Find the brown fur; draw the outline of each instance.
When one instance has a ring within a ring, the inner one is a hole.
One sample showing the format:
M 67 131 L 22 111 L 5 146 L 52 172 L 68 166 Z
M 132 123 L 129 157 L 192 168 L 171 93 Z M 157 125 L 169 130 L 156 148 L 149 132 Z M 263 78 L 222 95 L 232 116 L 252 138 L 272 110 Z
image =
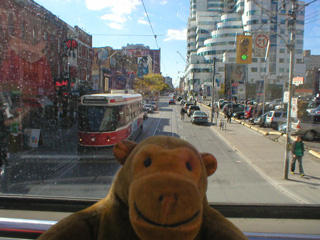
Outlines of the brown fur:
M 39 240 L 90 240 L 132 240 L 136 239 L 151 240 L 167 240 L 171 239 L 178 240 L 208 239 L 212 240 L 219 239 L 236 240 L 247 239 L 238 228 L 216 211 L 210 207 L 206 199 L 207 177 L 214 173 L 217 167 L 217 161 L 213 155 L 206 153 L 200 154 L 191 144 L 178 138 L 161 136 L 148 138 L 139 144 L 129 141 L 123 141 L 114 146 L 114 156 L 123 166 L 118 173 L 107 197 L 86 209 L 73 214 L 59 222 L 40 237 Z

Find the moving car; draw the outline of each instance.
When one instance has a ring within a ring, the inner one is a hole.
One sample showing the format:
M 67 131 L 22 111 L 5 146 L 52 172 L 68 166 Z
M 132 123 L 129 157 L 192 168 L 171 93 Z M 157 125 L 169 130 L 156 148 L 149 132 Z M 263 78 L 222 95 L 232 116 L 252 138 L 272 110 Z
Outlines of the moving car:
M 154 111 L 154 107 L 150 104 L 145 104 L 143 107 L 143 111 L 146 111 L 148 113 L 153 113 Z
M 187 116 L 190 117 L 193 113 L 195 111 L 200 111 L 201 110 L 199 106 L 195 105 L 190 105 L 188 108 L 187 112 Z
M 206 113 L 202 111 L 194 111 L 192 115 L 191 116 L 191 120 L 192 124 L 208 124 L 208 117 Z
M 158 104 L 154 101 L 150 102 L 150 103 L 153 107 L 155 112 L 158 108 Z
M 170 99 L 169 101 L 169 105 L 172 104 L 176 104 L 175 99 Z

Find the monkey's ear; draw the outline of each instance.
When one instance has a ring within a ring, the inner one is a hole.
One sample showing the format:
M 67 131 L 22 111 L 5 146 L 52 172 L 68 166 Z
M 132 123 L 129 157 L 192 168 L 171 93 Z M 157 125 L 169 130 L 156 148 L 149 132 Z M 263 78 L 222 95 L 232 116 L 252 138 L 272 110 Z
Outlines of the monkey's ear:
M 113 151 L 115 157 L 118 162 L 122 165 L 125 163 L 126 159 L 131 152 L 136 146 L 137 144 L 134 142 L 129 140 L 126 140 L 119 142 L 114 146 Z
M 217 167 L 218 164 L 216 159 L 212 154 L 206 153 L 201 153 L 202 158 L 206 168 L 207 174 L 207 176 L 210 176 L 211 175 L 216 171 Z

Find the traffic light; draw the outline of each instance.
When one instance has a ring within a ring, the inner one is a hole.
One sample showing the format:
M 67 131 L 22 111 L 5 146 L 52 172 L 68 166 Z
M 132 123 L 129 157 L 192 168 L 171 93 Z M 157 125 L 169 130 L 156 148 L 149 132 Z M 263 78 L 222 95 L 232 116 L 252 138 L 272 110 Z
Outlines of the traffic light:
M 246 35 L 238 35 L 237 38 L 237 46 L 236 59 L 236 63 L 239 64 L 250 64 L 252 61 L 252 36 Z

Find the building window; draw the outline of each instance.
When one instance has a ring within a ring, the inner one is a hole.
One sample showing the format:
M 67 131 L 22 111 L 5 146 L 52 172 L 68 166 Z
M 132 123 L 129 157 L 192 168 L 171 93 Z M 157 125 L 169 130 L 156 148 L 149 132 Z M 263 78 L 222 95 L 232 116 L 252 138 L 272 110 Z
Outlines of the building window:
M 284 73 L 284 68 L 279 68 L 279 72 Z
M 8 19 L 8 30 L 10 35 L 14 35 L 14 24 L 13 15 L 11 14 L 9 14 Z
M 261 68 L 261 72 L 266 72 L 266 68 Z
M 279 51 L 279 53 L 285 53 L 285 49 L 284 48 L 280 48 Z
M 251 67 L 251 72 L 257 72 L 258 70 L 258 68 L 254 68 L 256 67 L 252 68 Z
M 285 63 L 284 58 L 279 58 L 279 63 L 284 63 L 284 61 Z
M 45 31 L 44 30 L 43 36 L 43 40 L 46 41 L 48 40 L 48 33 Z
M 252 62 L 258 62 L 258 58 L 252 58 Z
M 33 44 L 37 44 L 38 42 L 38 31 L 36 26 L 33 27 L 33 33 L 32 31 L 33 36 L 32 34 L 33 40 Z
M 26 40 L 26 22 L 23 20 L 21 24 L 21 38 L 22 40 Z

